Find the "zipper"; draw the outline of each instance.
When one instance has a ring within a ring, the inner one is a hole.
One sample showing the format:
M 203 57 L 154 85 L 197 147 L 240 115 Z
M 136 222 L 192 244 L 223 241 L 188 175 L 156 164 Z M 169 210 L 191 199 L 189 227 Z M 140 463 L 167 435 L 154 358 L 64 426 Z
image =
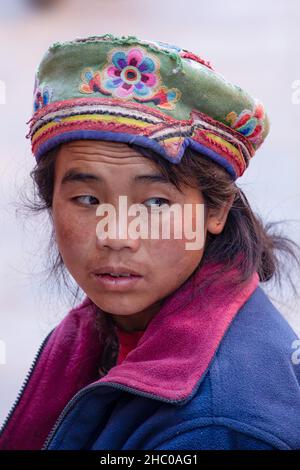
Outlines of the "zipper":
M 91 384 L 85 387 L 78 392 L 74 396 L 68 403 L 64 408 L 45 441 L 41 449 L 41 450 L 45 450 L 48 448 L 51 441 L 58 428 L 67 415 L 71 409 L 83 396 L 87 394 L 91 391 L 96 389 L 102 386 L 110 386 L 115 389 L 124 391 L 129 392 L 135 395 L 144 397 L 154 399 L 168 403 L 175 404 L 182 403 L 186 398 L 183 401 L 182 399 L 176 400 L 168 399 L 148 392 L 144 392 L 115 382 L 102 382 L 104 383 Z
M 26 388 L 31 377 L 38 360 L 48 340 L 55 329 L 55 326 L 48 334 L 44 340 L 42 342 L 34 358 L 21 387 L 17 396 L 4 422 L 1 427 L 0 432 L 0 439 L 7 425 L 21 399 L 22 396 Z

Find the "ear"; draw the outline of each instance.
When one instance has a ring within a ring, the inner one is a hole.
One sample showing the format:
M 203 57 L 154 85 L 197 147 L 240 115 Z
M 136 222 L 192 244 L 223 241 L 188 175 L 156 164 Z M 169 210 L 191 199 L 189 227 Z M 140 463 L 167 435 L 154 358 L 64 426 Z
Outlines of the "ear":
M 208 209 L 207 225 L 207 231 L 211 233 L 212 234 L 217 235 L 221 233 L 225 225 L 229 211 L 233 203 L 235 196 L 236 195 L 232 195 L 228 201 L 220 208 L 217 209 L 211 208 Z

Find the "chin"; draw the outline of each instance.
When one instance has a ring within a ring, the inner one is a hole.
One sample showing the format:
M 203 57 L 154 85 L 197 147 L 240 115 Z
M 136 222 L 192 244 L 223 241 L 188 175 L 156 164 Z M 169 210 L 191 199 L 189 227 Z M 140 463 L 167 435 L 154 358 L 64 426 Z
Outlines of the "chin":
M 141 305 L 140 307 L 132 300 L 122 303 L 118 297 L 115 301 L 110 301 L 104 302 L 102 296 L 102 301 L 96 302 L 93 300 L 99 308 L 105 312 L 113 315 L 124 316 L 128 316 L 133 315 L 141 311 L 147 307 L 147 305 Z

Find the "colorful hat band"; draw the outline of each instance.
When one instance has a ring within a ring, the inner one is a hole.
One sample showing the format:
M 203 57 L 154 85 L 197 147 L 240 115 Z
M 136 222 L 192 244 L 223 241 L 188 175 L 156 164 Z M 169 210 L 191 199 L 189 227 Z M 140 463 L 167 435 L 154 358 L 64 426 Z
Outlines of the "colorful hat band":
M 224 166 L 234 179 L 245 171 L 249 161 L 255 152 L 251 144 L 242 134 L 198 111 L 191 112 L 191 120 L 177 120 L 159 111 L 140 104 L 133 105 L 116 99 L 111 100 L 92 98 L 82 99 L 78 98 L 50 104 L 39 110 L 32 122 L 29 134 L 32 140 L 32 149 L 38 162 L 41 155 L 58 144 L 72 140 L 85 139 L 111 140 L 129 143 L 152 149 L 171 162 L 176 164 L 180 162 L 186 148 L 190 147 L 210 157 L 215 161 Z

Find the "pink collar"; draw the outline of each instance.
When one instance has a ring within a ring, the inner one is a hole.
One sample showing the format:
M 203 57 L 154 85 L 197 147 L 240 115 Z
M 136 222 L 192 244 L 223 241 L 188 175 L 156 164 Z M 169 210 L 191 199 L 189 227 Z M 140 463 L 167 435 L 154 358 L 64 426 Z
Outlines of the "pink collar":
M 193 286 L 197 287 L 214 269 L 206 266 L 167 299 L 156 316 L 152 318 L 137 345 L 120 365 L 109 370 L 107 374 L 98 381 L 108 383 L 117 383 L 172 402 L 187 401 L 192 395 L 195 388 L 205 373 L 229 325 L 241 307 L 257 287 L 259 280 L 258 274 L 254 273 L 244 286 L 239 285 L 236 289 L 229 289 L 227 283 L 232 277 L 235 272 L 228 273 L 222 283 L 217 286 L 215 284 L 193 298 Z
M 98 367 L 103 345 L 99 345 L 99 333 L 95 327 L 96 307 L 88 297 L 78 306 L 71 310 L 54 330 L 40 355 L 25 389 L 0 439 L 0 449 L 39 449 L 53 426 L 60 413 L 68 402 L 79 390 L 92 383 L 113 383 L 162 400 L 175 403 L 184 403 L 192 397 L 197 386 L 204 376 L 227 329 L 239 310 L 258 286 L 259 278 L 257 273 L 253 274 L 249 280 L 242 285 L 229 289 L 229 284 L 237 272 L 233 270 L 222 277 L 222 281 L 206 288 L 203 292 L 199 291 L 202 281 L 208 278 L 219 266 L 208 265 L 198 270 L 176 291 L 166 298 L 159 312 L 152 319 L 135 347 L 121 364 L 112 367 L 104 377 L 98 378 Z

